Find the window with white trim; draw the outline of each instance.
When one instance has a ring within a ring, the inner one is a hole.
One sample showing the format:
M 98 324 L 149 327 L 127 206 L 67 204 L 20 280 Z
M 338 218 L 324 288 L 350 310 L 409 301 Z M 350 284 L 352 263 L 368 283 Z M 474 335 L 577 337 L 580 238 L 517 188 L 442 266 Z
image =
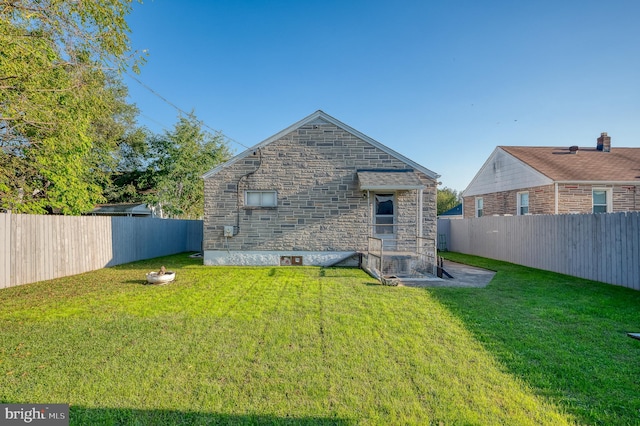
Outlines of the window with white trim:
M 527 192 L 518 192 L 517 195 L 517 215 L 525 215 L 529 213 L 529 193 Z
M 612 211 L 612 205 L 611 188 L 593 188 L 592 191 L 592 209 L 593 213 L 606 213 Z
M 483 198 L 481 197 L 477 197 L 475 198 L 476 210 L 476 217 L 482 217 L 483 215 Z
M 277 207 L 277 192 L 274 190 L 246 190 L 245 193 L 245 207 Z

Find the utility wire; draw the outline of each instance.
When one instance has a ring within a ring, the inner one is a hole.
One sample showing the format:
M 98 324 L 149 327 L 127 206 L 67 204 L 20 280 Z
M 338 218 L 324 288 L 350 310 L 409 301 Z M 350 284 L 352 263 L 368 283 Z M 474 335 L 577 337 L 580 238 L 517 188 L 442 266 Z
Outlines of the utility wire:
M 149 116 L 142 113 L 138 113 L 140 116 L 146 118 L 146 119 L 159 125 L 162 129 L 166 131 L 168 129 L 165 124 L 164 124 L 157 120 Z
M 182 114 L 188 116 L 189 114 L 164 97 L 147 85 L 129 73 L 125 73 L 128 76 L 153 94 L 172 107 Z M 228 140 L 247 149 L 251 148 L 234 139 L 224 134 L 223 132 L 213 128 L 200 120 L 200 124 L 204 127 L 216 133 L 221 135 Z

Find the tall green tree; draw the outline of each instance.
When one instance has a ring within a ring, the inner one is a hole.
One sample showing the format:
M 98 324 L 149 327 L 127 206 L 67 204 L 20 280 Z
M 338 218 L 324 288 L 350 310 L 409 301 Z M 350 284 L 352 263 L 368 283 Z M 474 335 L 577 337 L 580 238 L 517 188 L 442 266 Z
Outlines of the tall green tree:
M 443 189 L 438 189 L 437 194 L 437 214 L 439 215 L 449 210 L 454 207 L 461 202 L 460 195 L 456 190 L 446 187 L 441 188 Z
M 204 184 L 201 176 L 210 169 L 230 158 L 230 151 L 224 137 L 220 134 L 212 134 L 203 130 L 200 122 L 193 113 L 187 116 L 180 117 L 172 130 L 151 138 L 148 145 L 148 155 L 149 167 L 146 174 L 149 186 L 155 189 L 147 199 L 151 203 L 159 206 L 166 217 L 193 219 L 201 218 L 204 213 Z
M 109 153 L 126 134 L 125 124 L 136 111 L 125 102 L 126 93 L 117 73 L 137 64 L 130 64 L 128 29 L 125 19 L 131 8 L 130 0 L 67 1 L 63 0 L 0 0 L 0 210 L 34 213 L 57 211 L 67 214 L 79 214 L 90 209 L 102 199 L 100 182 L 108 169 Z
M 107 203 L 141 203 L 147 201 L 145 194 L 153 190 L 150 186 L 153 182 L 147 169 L 150 154 L 148 144 L 153 135 L 145 129 L 135 128 L 133 132 L 129 132 L 118 144 L 118 149 L 111 154 L 112 168 L 108 178 L 103 180 L 103 194 Z

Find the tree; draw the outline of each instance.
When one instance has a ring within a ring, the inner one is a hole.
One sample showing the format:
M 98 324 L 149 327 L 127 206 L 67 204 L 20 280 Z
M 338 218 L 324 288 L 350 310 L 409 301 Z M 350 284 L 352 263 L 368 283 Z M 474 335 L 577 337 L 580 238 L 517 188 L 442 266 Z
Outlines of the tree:
M 147 171 L 148 157 L 148 142 L 153 136 L 144 129 L 138 128 L 132 133 L 127 134 L 125 139 L 120 142 L 116 151 L 112 152 L 113 167 L 107 179 L 103 179 L 103 195 L 108 203 L 141 203 L 146 201 L 145 194 L 153 189 L 149 186 L 152 182 Z
M 202 130 L 201 124 L 193 113 L 185 117 L 180 117 L 173 130 L 167 131 L 164 135 L 154 136 L 148 142 L 148 156 L 149 166 L 145 174 L 148 186 L 154 188 L 153 193 L 147 197 L 148 201 L 159 206 L 168 217 L 195 219 L 204 216 L 204 184 L 201 176 L 210 169 L 227 160 L 230 156 L 229 148 L 221 134 L 213 135 Z
M 455 206 L 460 203 L 460 194 L 456 190 L 446 187 L 441 188 L 443 189 L 438 189 L 437 194 L 437 214 L 439 215 L 449 210 Z
M 34 213 L 57 211 L 67 214 L 79 214 L 92 208 L 102 197 L 100 184 L 109 154 L 124 135 L 123 124 L 135 111 L 125 103 L 126 93 L 117 73 L 128 68 L 129 32 L 125 19 L 131 8 L 129 0 L 61 1 L 17 0 L 0 1 L 0 210 Z

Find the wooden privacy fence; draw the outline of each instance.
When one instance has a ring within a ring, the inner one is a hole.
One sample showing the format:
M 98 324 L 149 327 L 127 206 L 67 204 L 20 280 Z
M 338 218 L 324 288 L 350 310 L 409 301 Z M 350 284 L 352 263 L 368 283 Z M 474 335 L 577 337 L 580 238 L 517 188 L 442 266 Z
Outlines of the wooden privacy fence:
M 640 290 L 640 212 L 623 212 L 604 214 L 507 216 L 449 220 L 447 233 L 445 224 L 438 224 L 439 232 L 445 236 L 448 250 L 490 258 L 622 286 Z
M 188 251 L 200 251 L 203 237 L 202 221 L 120 217 L 29 215 L 2 213 L 0 217 L 0 288 L 8 287 L 76 274 L 129 262 Z

